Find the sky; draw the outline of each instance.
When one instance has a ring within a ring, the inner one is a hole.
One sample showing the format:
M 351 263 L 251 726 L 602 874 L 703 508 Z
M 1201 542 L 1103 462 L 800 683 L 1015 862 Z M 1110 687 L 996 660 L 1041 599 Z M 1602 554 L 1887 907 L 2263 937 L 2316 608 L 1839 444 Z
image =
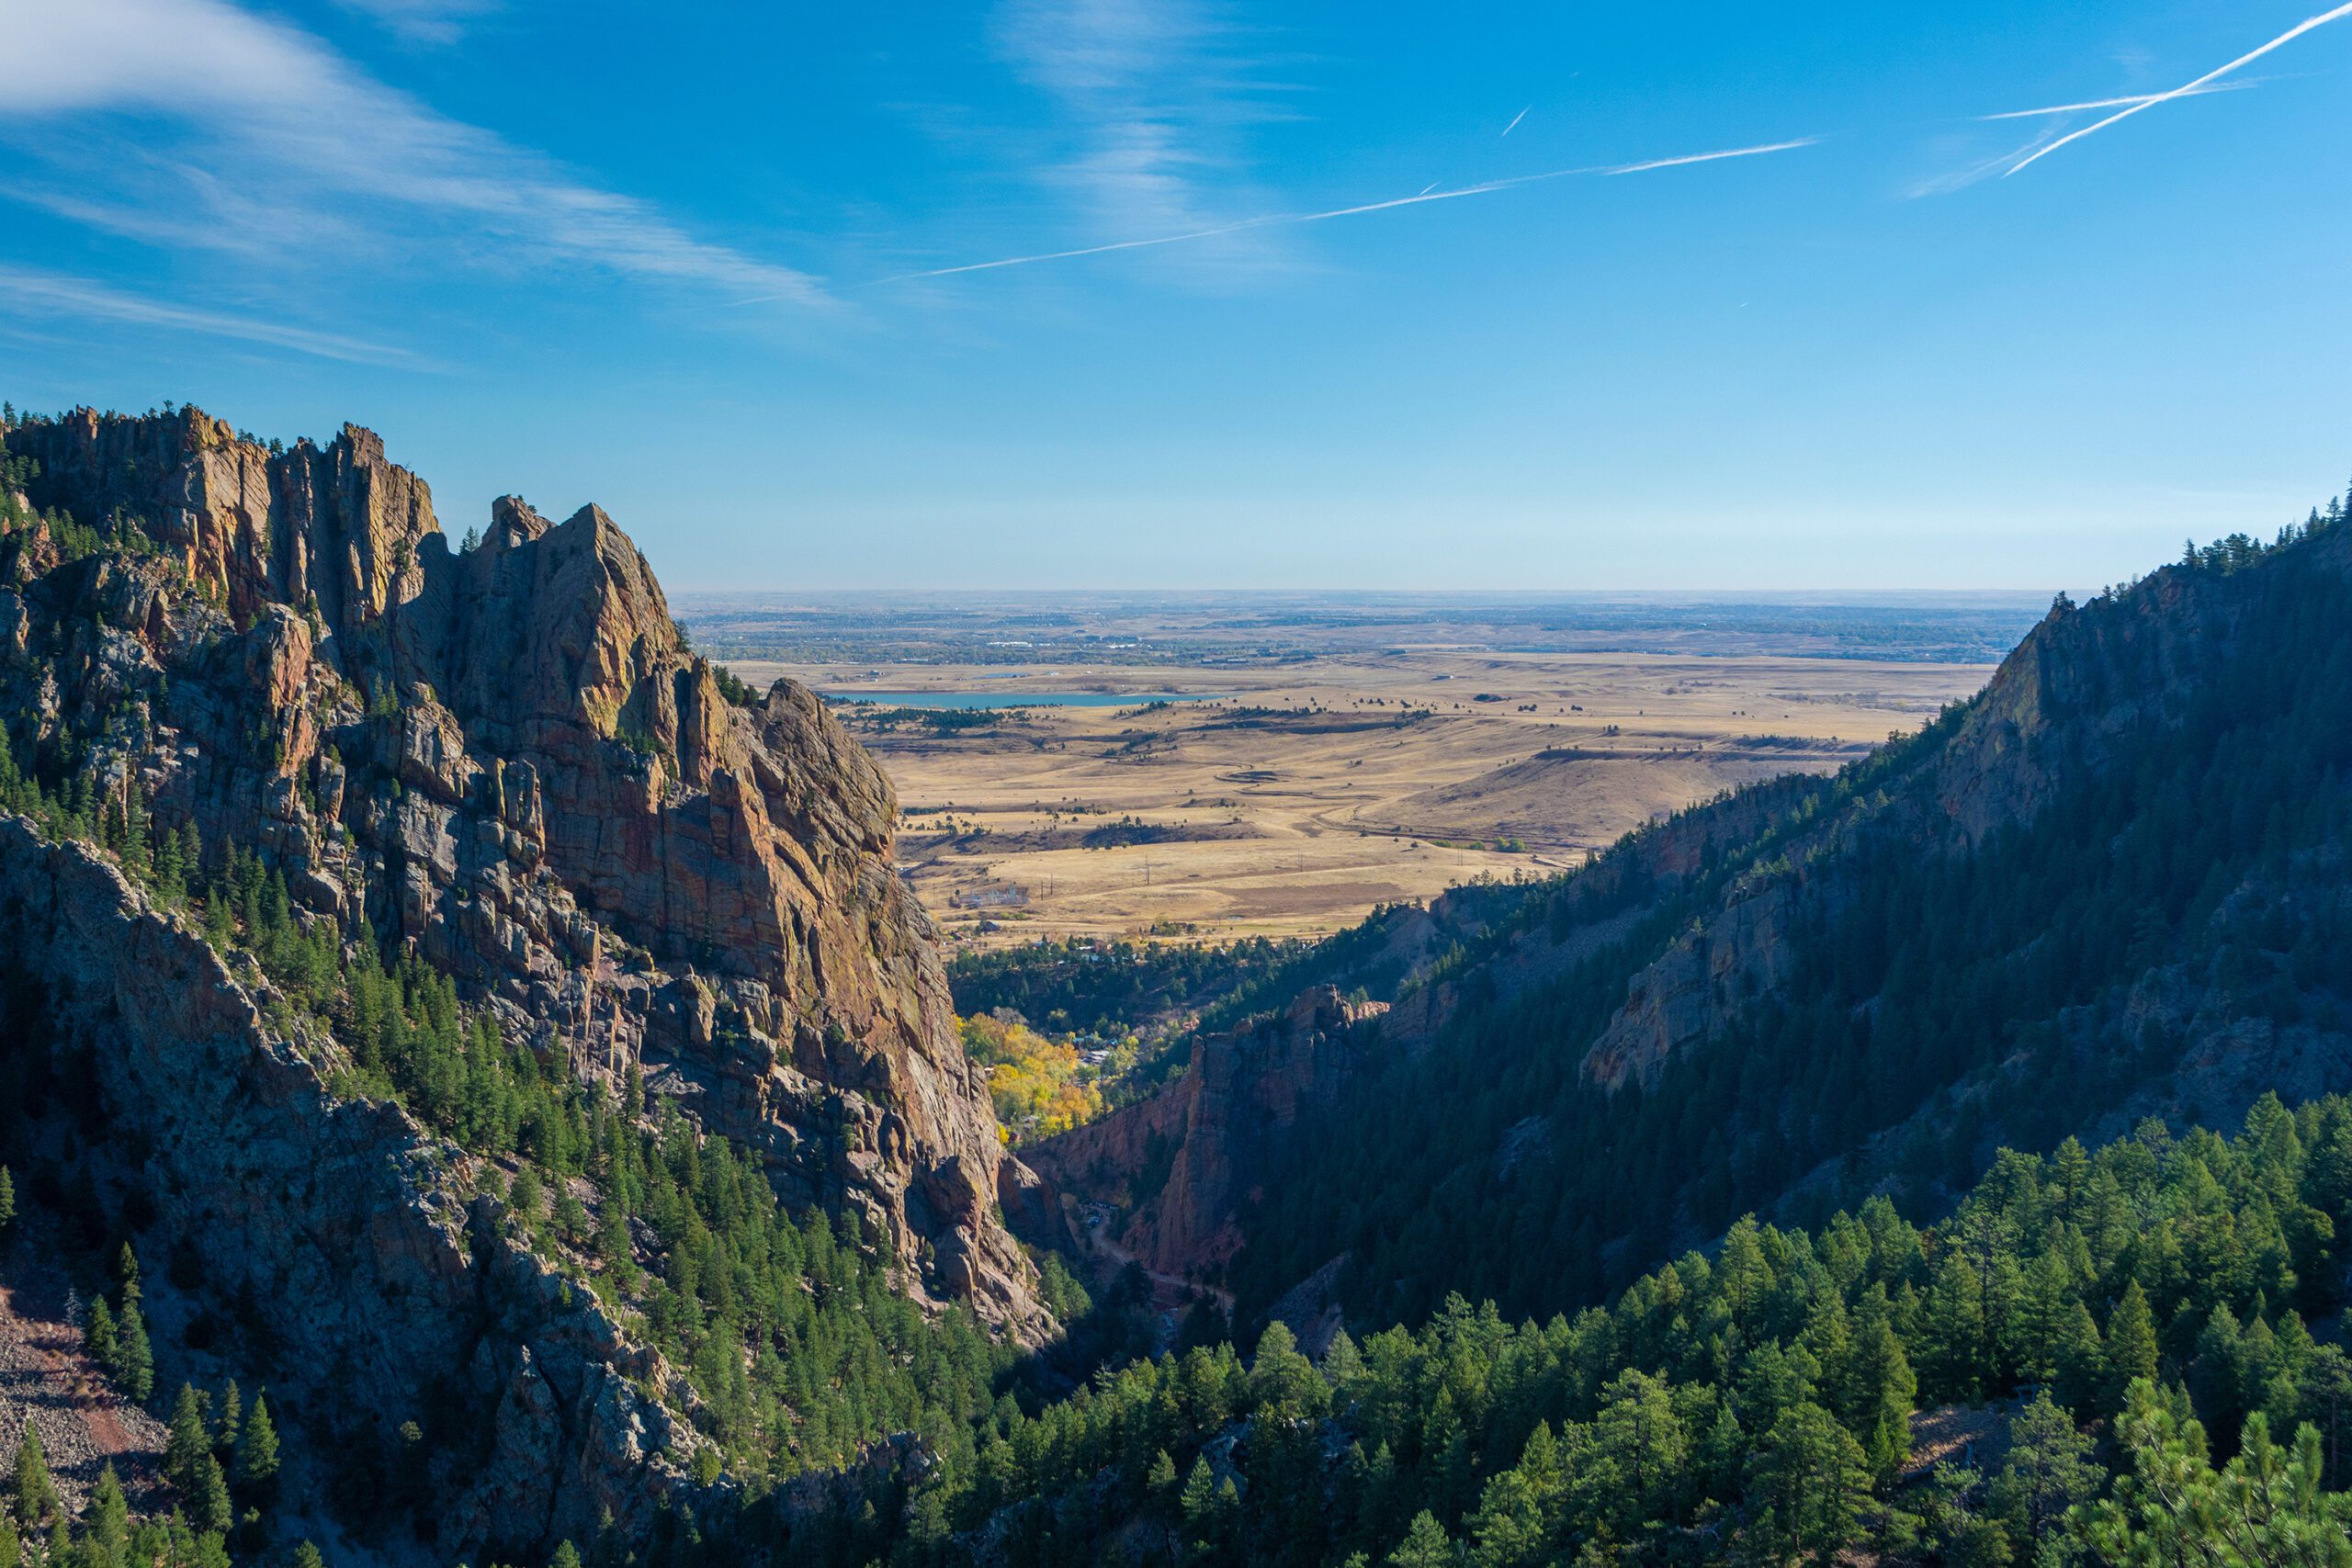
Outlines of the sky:
M 367 424 L 428 482 L 453 534 L 514 491 L 552 514 L 604 504 L 676 588 L 2080 589 L 2125 579 L 2224 531 L 2275 532 L 2352 474 L 2352 8 L 2307 0 L 1482 6 L 1045 0 L 950 6 L 648 6 L 531 0 L 0 0 L 0 394 L 34 411 L 193 402 L 266 439 Z

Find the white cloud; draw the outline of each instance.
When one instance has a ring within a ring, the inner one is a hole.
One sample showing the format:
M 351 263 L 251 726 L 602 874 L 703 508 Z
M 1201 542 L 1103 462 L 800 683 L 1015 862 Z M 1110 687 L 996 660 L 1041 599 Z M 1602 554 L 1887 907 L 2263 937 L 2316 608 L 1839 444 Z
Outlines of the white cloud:
M 648 203 L 584 183 L 543 155 L 454 119 L 375 80 L 312 36 L 218 0 L 0 0 L 0 137 L 20 153 L 0 190 L 85 224 L 166 244 L 250 253 L 446 255 L 517 266 L 565 264 L 646 282 L 821 306 L 830 298 L 815 277 L 693 236 Z M 413 13 L 450 16 L 453 7 L 415 6 Z

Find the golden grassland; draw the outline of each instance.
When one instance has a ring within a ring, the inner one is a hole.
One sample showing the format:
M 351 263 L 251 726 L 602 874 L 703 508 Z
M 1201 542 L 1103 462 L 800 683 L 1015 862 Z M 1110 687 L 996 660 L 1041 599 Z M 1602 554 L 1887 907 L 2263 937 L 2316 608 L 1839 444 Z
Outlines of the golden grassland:
M 1553 874 L 1647 820 L 1741 784 L 1791 771 L 1829 771 L 1982 686 L 1991 666 L 1768 656 L 1485 652 L 1437 649 L 1310 658 L 1274 668 L 817 666 L 737 662 L 736 673 L 759 685 L 786 674 L 831 694 L 1004 691 L 1204 694 L 1200 700 L 1144 707 L 1022 707 L 991 726 L 944 733 L 919 721 L 885 726 L 855 706 L 842 712 L 891 775 L 902 806 L 899 862 L 935 918 L 959 940 L 1001 944 L 1051 935 L 1304 936 L 1337 931 L 1382 903 L 1423 898 L 1474 878 Z

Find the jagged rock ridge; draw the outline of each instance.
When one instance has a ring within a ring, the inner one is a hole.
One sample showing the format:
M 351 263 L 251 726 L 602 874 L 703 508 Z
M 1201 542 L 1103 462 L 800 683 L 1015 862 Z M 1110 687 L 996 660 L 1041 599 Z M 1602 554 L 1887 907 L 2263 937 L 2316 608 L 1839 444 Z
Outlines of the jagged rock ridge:
M 74 559 L 39 525 L 12 538 L 0 563 L 0 697 L 31 716 L 34 746 L 69 746 L 102 786 L 138 777 L 162 821 L 196 820 L 209 839 L 252 845 L 286 871 L 299 898 L 354 933 L 414 948 L 497 1010 L 509 1032 L 584 1076 L 617 1074 L 632 1061 L 708 1126 L 763 1151 L 784 1195 L 856 1212 L 910 1262 L 909 1288 L 956 1296 L 1024 1337 L 1041 1325 L 1026 1264 L 992 1212 L 1001 1145 L 982 1077 L 962 1053 L 927 920 L 889 865 L 895 804 L 886 779 L 807 690 L 784 681 L 748 706 L 729 699 L 712 665 L 686 649 L 643 556 L 594 506 L 553 525 L 514 497 L 500 501 L 478 546 L 451 550 L 422 479 L 386 460 L 378 436 L 350 425 L 329 444 L 269 451 L 193 409 L 128 419 L 85 411 L 11 430 L 11 449 L 39 463 L 29 499 L 94 523 L 120 518 L 139 549 Z

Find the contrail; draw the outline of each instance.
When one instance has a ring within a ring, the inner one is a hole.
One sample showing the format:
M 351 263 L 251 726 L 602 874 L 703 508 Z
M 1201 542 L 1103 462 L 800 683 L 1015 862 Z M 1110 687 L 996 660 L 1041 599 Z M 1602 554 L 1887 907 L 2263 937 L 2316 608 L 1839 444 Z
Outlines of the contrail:
M 1976 116 L 1975 120 L 1985 122 L 2051 117 L 2095 109 L 2149 105 L 2164 97 L 2200 96 L 2215 93 L 2245 89 L 2261 85 L 2261 79 L 2217 83 L 2190 91 L 2162 95 L 2135 95 Z
M 1504 178 L 1316 212 L 1272 214 L 1195 231 L 912 272 L 873 280 L 872 287 L 1193 242 L 1272 226 L 1316 222 L 1498 192 L 1537 183 L 1579 176 L 1615 176 L 1717 161 L 1761 155 L 1815 145 L 1821 138 L 1806 138 L 1611 165 L 1589 165 Z
M 1532 108 L 1532 104 L 1519 112 L 1500 134 L 1498 140 L 1508 137 Z
M 2330 10 L 2305 19 L 2295 27 L 2245 54 L 2179 87 L 2134 103 L 2090 125 L 2075 130 L 2031 152 L 2006 170 L 2003 177 L 2012 175 L 2060 148 L 2162 103 L 2190 95 L 2316 28 L 2352 15 L 2352 0 L 2347 0 Z

